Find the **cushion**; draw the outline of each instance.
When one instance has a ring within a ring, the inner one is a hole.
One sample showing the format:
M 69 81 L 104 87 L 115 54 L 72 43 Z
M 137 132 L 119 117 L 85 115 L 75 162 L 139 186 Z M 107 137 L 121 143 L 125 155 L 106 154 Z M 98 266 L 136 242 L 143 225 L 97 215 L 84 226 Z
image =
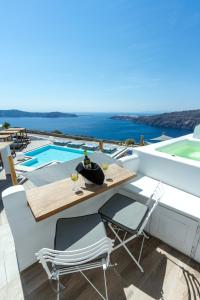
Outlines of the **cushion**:
M 101 239 L 107 236 L 106 233 L 105 228 L 100 216 L 97 213 L 92 215 L 88 215 L 79 217 L 68 218 L 64 218 L 58 219 L 56 226 L 56 232 L 54 244 L 54 249 L 62 251 L 67 250 L 76 250 L 87 247 L 97 242 Z
M 145 205 L 132 199 L 120 194 L 116 194 L 113 196 L 100 208 L 99 213 L 101 214 L 102 218 L 114 224 L 131 233 L 138 231 L 140 227 L 148 212 L 148 207 Z

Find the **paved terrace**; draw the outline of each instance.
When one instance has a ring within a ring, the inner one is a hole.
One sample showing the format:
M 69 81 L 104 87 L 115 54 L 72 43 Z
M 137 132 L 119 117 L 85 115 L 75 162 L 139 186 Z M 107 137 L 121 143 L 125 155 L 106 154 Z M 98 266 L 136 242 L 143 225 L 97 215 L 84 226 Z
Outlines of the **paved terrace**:
M 109 299 L 116 300 L 121 300 L 125 299 L 134 300 L 150 300 L 154 299 L 173 300 L 195 300 L 200 299 L 200 281 L 199 264 L 159 240 L 152 237 L 146 242 L 142 258 L 142 264 L 145 272 L 141 273 L 123 249 L 120 249 L 111 255 L 111 261 L 119 264 L 107 271 Z M 0 300 L 19 300 L 23 299 L 34 300 L 54 300 L 56 297 L 49 284 L 46 274 L 40 265 L 36 263 L 20 274 L 18 272 L 14 244 L 11 232 L 5 214 L 0 195 Z M 61 299 L 86 300 L 101 299 L 82 277 L 78 274 L 65 276 L 62 281 L 67 287 L 63 292 Z M 100 270 L 92 270 L 86 273 L 103 292 L 103 276 Z M 11 184 L 10 178 L 5 178 L 4 170 L 0 169 L 0 193 Z M 42 140 L 33 142 L 24 150 L 29 150 L 42 145 L 40 144 L 50 142 Z M 141 241 L 139 240 L 130 243 L 130 249 L 138 250 Z M 31 188 L 29 182 L 25 182 L 25 188 Z

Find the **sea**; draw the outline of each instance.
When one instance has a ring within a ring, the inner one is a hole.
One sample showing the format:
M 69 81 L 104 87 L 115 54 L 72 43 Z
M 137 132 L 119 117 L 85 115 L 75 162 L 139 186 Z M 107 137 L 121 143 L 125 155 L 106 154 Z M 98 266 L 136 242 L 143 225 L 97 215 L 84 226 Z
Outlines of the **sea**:
M 56 130 L 58 130 L 66 134 L 84 136 L 92 137 L 100 139 L 123 141 L 129 138 L 133 139 L 138 143 L 142 134 L 146 141 L 151 142 L 151 139 L 159 136 L 163 133 L 169 136 L 174 137 L 178 137 L 192 132 L 188 130 L 168 128 L 156 127 L 143 124 L 138 124 L 132 121 L 118 120 L 110 119 L 116 113 L 77 113 L 78 117 L 58 118 L 0 118 L 0 125 L 4 122 L 9 122 L 11 126 L 18 127 L 24 127 L 28 129 L 46 131 L 50 132 Z M 130 113 L 133 115 L 140 115 L 137 113 Z

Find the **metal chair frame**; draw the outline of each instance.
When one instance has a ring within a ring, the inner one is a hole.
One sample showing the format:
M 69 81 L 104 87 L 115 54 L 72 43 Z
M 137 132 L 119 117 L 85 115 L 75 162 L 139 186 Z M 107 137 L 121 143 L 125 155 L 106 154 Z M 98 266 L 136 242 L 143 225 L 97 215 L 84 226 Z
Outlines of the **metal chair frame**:
M 80 272 L 82 276 L 83 276 L 99 295 L 103 300 L 108 300 L 107 284 L 106 277 L 106 270 L 110 265 L 110 254 L 112 251 L 114 241 L 107 237 L 105 237 L 94 244 L 84 248 L 76 250 L 68 251 L 61 251 L 45 248 L 41 249 L 36 255 L 36 256 L 48 275 L 49 280 L 56 280 L 57 282 L 56 295 L 57 293 L 57 300 L 61 299 L 60 298 L 60 276 L 73 273 Z M 102 295 L 96 287 L 89 279 L 84 273 L 83 271 L 90 270 L 97 268 L 102 268 L 103 272 L 105 292 L 105 296 Z M 97 259 L 100 256 L 104 254 L 107 254 L 106 258 Z
M 112 222 L 105 220 L 108 224 L 109 227 L 115 236 L 115 240 L 114 241 L 118 240 L 120 242 L 115 246 L 114 246 L 112 251 L 114 251 L 121 247 L 125 247 L 124 248 L 131 258 L 135 263 L 137 265 L 141 272 L 145 272 L 144 271 L 140 263 L 141 258 L 144 244 L 144 240 L 149 238 L 145 232 L 144 231 L 145 227 L 147 224 L 153 212 L 157 206 L 162 197 L 164 193 L 163 186 L 161 182 L 159 182 L 154 191 L 149 198 L 147 202 L 148 210 L 148 212 L 145 218 L 137 231 L 132 235 L 128 238 L 126 240 L 127 231 L 123 229 L 123 224 L 121 224 L 122 226 L 121 228 L 120 225 L 113 224 Z M 140 252 L 139 253 L 138 259 L 134 256 L 128 248 L 127 243 L 140 236 L 143 236 L 141 244 Z M 124 236 L 122 239 L 119 235 L 119 231 L 123 231 L 124 232 Z

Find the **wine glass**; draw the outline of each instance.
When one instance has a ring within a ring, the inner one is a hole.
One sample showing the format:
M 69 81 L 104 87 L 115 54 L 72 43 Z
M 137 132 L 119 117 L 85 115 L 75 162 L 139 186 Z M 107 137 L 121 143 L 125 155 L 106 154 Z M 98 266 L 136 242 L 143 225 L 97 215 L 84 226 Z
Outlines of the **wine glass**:
M 79 188 L 77 186 L 76 182 L 77 182 L 79 177 L 77 171 L 76 173 L 72 173 L 71 175 L 71 179 L 74 183 L 74 185 L 72 189 L 75 193 L 79 191 Z
M 105 162 L 105 163 L 102 164 L 102 168 L 104 171 L 105 176 L 105 180 L 108 180 L 106 173 L 107 169 L 108 171 L 109 165 L 109 164 Z

